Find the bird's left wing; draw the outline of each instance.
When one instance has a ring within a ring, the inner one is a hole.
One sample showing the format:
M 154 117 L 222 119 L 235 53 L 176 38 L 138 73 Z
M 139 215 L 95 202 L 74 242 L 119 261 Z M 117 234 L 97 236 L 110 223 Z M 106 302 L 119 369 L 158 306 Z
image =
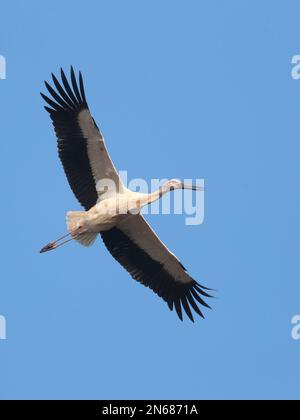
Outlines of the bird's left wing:
M 76 197 L 83 207 L 87 210 L 96 204 L 102 193 L 107 197 L 116 190 L 122 192 L 124 187 L 107 151 L 103 137 L 90 113 L 88 105 L 86 100 L 82 75 L 79 72 L 79 81 L 77 81 L 73 67 L 71 67 L 70 84 L 62 69 L 61 72 L 61 83 L 52 73 L 52 77 L 55 89 L 45 82 L 46 87 L 52 99 L 41 93 L 42 97 L 49 104 L 45 108 L 49 113 L 52 120 L 57 137 L 59 156 L 62 162 L 70 186 Z M 101 190 L 105 183 L 106 190 Z
M 201 297 L 211 297 L 204 290 L 210 290 L 202 286 L 190 277 L 183 266 L 161 241 L 146 221 L 142 215 L 130 215 L 114 228 L 108 231 L 100 233 L 107 248 L 114 258 L 129 272 L 133 279 L 150 288 L 159 296 L 165 300 L 172 311 L 174 306 L 179 317 L 182 321 L 182 306 L 189 318 L 193 321 L 192 309 L 202 317 L 204 316 L 196 303 L 197 302 L 204 306 L 210 308 Z

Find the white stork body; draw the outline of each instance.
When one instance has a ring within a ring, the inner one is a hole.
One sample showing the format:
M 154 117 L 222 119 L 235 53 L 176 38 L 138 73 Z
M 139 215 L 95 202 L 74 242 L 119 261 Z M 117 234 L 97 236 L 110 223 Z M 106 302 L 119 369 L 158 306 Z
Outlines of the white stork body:
M 161 189 L 150 194 L 143 194 L 130 191 L 123 184 L 108 154 L 103 137 L 91 115 L 86 101 L 82 76 L 79 72 L 79 84 L 71 67 L 71 86 L 61 69 L 62 84 L 52 75 L 56 91 L 45 81 L 46 86 L 53 99 L 41 94 L 50 107 L 45 107 L 53 122 L 58 141 L 58 151 L 69 183 L 75 195 L 86 211 L 67 212 L 67 225 L 69 234 L 60 239 L 45 246 L 40 252 L 49 251 L 73 239 L 86 246 L 92 245 L 99 233 L 107 248 L 114 258 L 130 273 L 133 278 L 151 289 L 166 301 L 171 311 L 174 306 L 178 315 L 182 320 L 182 307 L 193 322 L 192 309 L 201 316 L 204 317 L 196 302 L 209 308 L 202 297 L 210 297 L 205 290 L 209 290 L 192 279 L 179 261 L 160 240 L 139 212 L 143 207 L 161 198 L 164 194 L 176 189 L 190 189 L 197 190 L 201 188 L 183 184 L 177 180 L 168 181 Z M 70 234 L 71 238 L 61 243 Z

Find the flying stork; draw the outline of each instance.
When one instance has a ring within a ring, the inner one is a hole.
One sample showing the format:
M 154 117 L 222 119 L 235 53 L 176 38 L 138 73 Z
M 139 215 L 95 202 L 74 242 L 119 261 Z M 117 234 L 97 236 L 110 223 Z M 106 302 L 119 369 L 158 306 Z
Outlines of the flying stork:
M 41 253 L 55 249 L 69 241 L 75 240 L 85 246 L 91 245 L 99 233 L 109 253 L 129 272 L 133 279 L 150 288 L 167 303 L 171 311 L 175 307 L 178 317 L 183 321 L 182 308 L 194 323 L 192 308 L 199 316 L 204 317 L 197 304 L 210 308 L 203 298 L 211 297 L 207 292 L 211 290 L 201 285 L 190 277 L 183 265 L 168 249 L 150 227 L 140 212 L 143 207 L 159 199 L 165 194 L 176 189 L 202 190 L 201 187 L 186 185 L 175 179 L 168 181 L 159 190 L 149 194 L 132 192 L 124 186 L 107 151 L 103 137 L 96 123 L 92 117 L 86 99 L 82 75 L 76 76 L 72 66 L 69 81 L 61 68 L 61 83 L 52 73 L 52 79 L 56 90 L 45 81 L 45 85 L 52 99 L 41 93 L 48 106 L 44 107 L 50 115 L 57 138 L 59 156 L 72 191 L 86 211 L 67 212 L 68 234 L 42 248 Z M 102 180 L 109 180 L 108 185 L 103 189 Z

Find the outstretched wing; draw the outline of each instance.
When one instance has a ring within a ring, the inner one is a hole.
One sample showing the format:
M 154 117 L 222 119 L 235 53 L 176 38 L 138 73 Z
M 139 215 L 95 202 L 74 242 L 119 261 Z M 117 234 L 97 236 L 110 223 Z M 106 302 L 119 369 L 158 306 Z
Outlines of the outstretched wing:
M 198 283 L 190 277 L 183 266 L 175 256 L 167 248 L 160 240 L 146 221 L 142 215 L 129 215 L 128 218 L 124 219 L 118 226 L 108 231 L 100 233 L 107 248 L 114 258 L 128 271 L 132 278 L 151 289 L 159 296 L 165 300 L 172 311 L 174 306 L 178 315 L 182 321 L 182 307 L 191 320 L 194 321 L 192 309 L 203 318 L 203 315 L 197 304 L 210 308 L 202 297 L 212 297 L 204 290 L 209 290 Z
M 79 81 L 77 81 L 73 67 L 72 66 L 70 76 L 71 84 L 67 79 L 62 69 L 61 72 L 61 83 L 52 73 L 52 78 L 55 89 L 45 82 L 46 87 L 51 97 L 50 98 L 41 93 L 41 95 L 48 105 L 45 108 L 49 113 L 53 123 L 57 138 L 59 155 L 70 186 L 76 197 L 83 207 L 87 210 L 94 206 L 103 193 L 108 197 L 110 192 L 106 190 L 110 188 L 112 193 L 123 190 L 123 185 L 107 151 L 103 137 L 90 113 L 85 94 L 82 74 L 79 72 Z M 108 180 L 108 183 L 104 183 L 107 189 L 103 191 L 103 180 Z M 97 188 L 97 186 L 101 180 L 101 188 Z

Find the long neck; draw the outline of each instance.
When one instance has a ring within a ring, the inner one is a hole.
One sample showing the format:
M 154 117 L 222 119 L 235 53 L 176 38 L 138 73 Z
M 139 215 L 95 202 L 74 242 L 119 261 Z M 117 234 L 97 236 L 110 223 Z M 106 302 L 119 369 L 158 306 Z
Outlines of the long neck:
M 150 204 L 160 199 L 164 195 L 170 191 L 169 187 L 168 186 L 164 186 L 154 192 L 149 194 L 148 197 L 147 204 Z
M 169 192 L 170 192 L 170 187 L 166 184 L 157 190 L 149 194 L 137 193 L 131 193 L 132 195 L 133 204 L 133 208 L 138 209 L 140 209 L 145 206 L 149 205 L 154 202 L 160 199 L 164 195 Z

